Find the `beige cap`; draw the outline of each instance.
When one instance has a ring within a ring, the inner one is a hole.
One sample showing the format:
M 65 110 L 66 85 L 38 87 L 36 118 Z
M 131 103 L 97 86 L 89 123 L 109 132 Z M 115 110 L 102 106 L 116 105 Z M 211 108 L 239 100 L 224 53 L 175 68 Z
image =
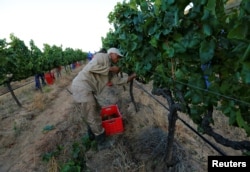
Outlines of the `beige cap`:
M 120 56 L 120 57 L 124 57 L 123 56 L 120 52 L 119 49 L 115 48 L 110 48 L 110 50 L 109 48 L 107 52 L 109 53 L 107 54 L 114 53 Z

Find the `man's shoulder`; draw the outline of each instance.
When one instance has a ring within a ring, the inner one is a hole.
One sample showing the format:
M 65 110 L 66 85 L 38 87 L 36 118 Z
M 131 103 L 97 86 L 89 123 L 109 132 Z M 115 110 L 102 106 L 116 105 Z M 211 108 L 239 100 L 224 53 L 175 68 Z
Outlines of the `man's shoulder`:
M 103 58 L 106 57 L 104 58 L 108 57 L 108 54 L 107 53 L 96 53 L 94 56 L 94 58 L 98 57 L 99 58 Z
M 109 61 L 109 55 L 106 53 L 97 53 L 94 57 L 93 59 L 95 59 L 100 62 L 101 61 L 105 62 L 103 61 Z

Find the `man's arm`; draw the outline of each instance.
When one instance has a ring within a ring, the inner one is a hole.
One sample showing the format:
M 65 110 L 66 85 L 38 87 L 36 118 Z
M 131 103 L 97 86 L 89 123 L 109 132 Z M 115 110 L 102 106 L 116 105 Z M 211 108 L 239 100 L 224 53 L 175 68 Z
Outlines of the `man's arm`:
M 136 74 L 134 73 L 132 74 L 128 77 L 127 83 L 128 82 L 129 82 L 135 78 L 136 78 Z
M 109 71 L 117 74 L 120 72 L 120 68 L 116 66 L 111 66 L 109 69 Z

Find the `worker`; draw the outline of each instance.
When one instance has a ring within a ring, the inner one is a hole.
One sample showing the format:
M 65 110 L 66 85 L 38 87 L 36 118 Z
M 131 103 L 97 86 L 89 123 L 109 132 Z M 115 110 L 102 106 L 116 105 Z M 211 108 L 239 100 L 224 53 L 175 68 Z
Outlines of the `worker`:
M 96 140 L 99 151 L 100 150 L 110 147 L 110 143 L 106 140 L 105 130 L 102 126 L 102 121 L 100 113 L 100 106 L 96 97 L 102 94 L 102 92 L 107 85 L 110 80 L 110 74 L 116 75 L 120 72 L 120 68 L 116 65 L 123 56 L 117 48 L 109 48 L 106 54 L 102 52 L 95 54 L 95 58 L 94 58 L 88 63 L 86 65 L 78 74 L 72 81 L 71 89 L 74 102 L 75 102 L 81 111 L 82 117 L 87 124 L 88 128 L 88 135 L 91 140 Z M 114 80 L 116 85 L 122 85 L 127 83 L 131 81 L 137 76 L 134 72 L 133 74 L 117 79 Z

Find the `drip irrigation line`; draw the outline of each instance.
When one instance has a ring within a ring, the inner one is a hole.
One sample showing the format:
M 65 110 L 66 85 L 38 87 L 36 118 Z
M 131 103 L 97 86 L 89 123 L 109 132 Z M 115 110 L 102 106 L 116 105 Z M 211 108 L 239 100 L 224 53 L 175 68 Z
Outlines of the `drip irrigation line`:
M 218 148 L 212 143 L 207 139 L 199 133 L 191 126 L 181 118 L 178 115 L 177 118 L 192 131 L 196 134 L 205 142 L 209 145 L 221 155 L 224 156 L 228 156 L 225 153 Z M 160 101 L 156 98 L 150 93 L 139 84 L 137 83 L 139 82 L 135 82 L 137 86 L 145 92 L 151 97 L 164 107 L 166 109 L 169 111 L 170 111 L 170 109 Z
M 34 82 L 35 81 L 31 81 L 25 84 L 20 86 L 13 89 L 12 88 L 13 91 L 23 87 L 30 84 Z M 9 89 L 8 91 L 3 93 L 4 94 L 0 94 L 0 96 L 4 95 L 10 92 Z
M 70 94 L 72 95 L 73 94 L 67 87 L 66 89 L 69 93 Z
M 213 94 L 217 96 L 223 97 L 223 98 L 235 101 L 246 105 L 250 107 L 250 103 L 245 101 L 240 100 L 232 97 L 221 94 L 217 92 L 202 88 L 189 84 L 184 83 L 175 79 L 174 81 L 178 83 L 183 85 L 188 86 L 195 89 L 208 93 Z M 158 74 L 153 72 L 148 72 L 151 73 L 153 75 L 159 75 L 157 76 L 162 77 Z M 171 78 L 173 77 L 169 76 L 167 77 Z
M 198 132 L 185 121 L 178 116 L 177 118 L 182 122 L 185 124 L 183 125 L 185 125 L 196 134 L 201 138 L 209 145 L 215 150 L 219 153 L 221 154 L 219 155 L 226 156 L 227 156 L 223 151 L 218 148 L 212 143 Z
M 182 84 L 183 85 L 184 85 L 194 88 L 198 90 L 199 90 L 213 94 L 217 96 L 218 96 L 228 99 L 236 101 L 240 103 L 245 104 L 249 106 L 250 106 L 250 103 L 237 99 L 236 99 L 232 97 L 220 94 L 216 92 L 205 89 L 195 86 L 188 84 L 178 81 L 175 82 Z
M 141 86 L 137 83 L 139 82 L 135 82 L 138 87 L 139 85 L 140 89 L 141 89 L 149 95 L 160 104 L 166 109 L 169 111 L 170 111 L 170 109 L 156 98 L 150 93 Z

